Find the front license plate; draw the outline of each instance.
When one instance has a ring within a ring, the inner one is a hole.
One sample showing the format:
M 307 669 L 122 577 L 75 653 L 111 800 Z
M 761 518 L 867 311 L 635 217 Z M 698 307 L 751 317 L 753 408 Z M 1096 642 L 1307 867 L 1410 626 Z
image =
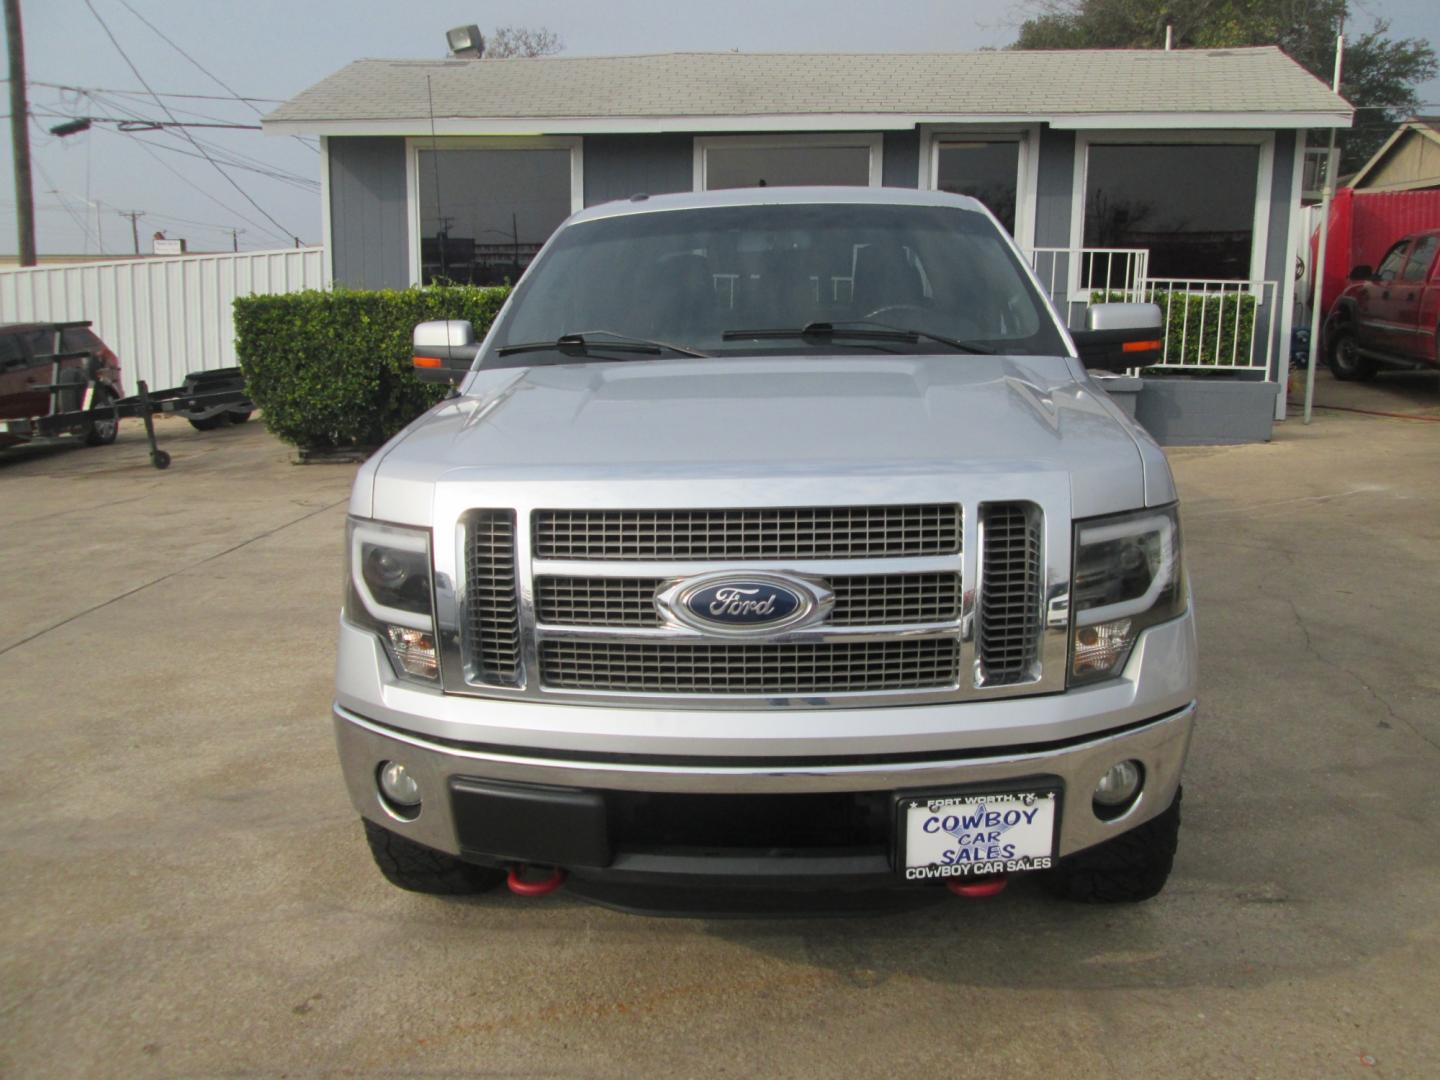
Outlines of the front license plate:
M 907 797 L 901 801 L 902 874 L 907 880 L 916 881 L 1046 869 L 1053 864 L 1059 798 L 1054 789 L 1000 793 Z

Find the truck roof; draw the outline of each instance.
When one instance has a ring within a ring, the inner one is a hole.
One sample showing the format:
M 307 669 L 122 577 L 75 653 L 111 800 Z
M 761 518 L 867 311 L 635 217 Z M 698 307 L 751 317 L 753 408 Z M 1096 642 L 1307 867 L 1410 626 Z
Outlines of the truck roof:
M 569 219 L 571 224 L 631 214 L 714 207 L 801 204 L 858 204 L 908 206 L 942 206 L 984 213 L 983 205 L 971 197 L 939 191 L 884 187 L 810 186 L 723 189 L 715 191 L 649 195 L 644 193 L 590 207 L 578 212 Z

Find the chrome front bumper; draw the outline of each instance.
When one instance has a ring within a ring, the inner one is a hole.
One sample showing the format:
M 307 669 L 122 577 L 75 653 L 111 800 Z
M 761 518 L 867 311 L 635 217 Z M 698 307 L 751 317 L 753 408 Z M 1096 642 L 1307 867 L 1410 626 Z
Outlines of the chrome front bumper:
M 1193 702 L 1175 710 L 1112 732 L 1031 747 L 992 749 L 898 761 L 863 759 L 858 763 L 829 764 L 809 759 L 800 764 L 696 764 L 692 757 L 678 763 L 613 756 L 581 761 L 529 751 L 456 746 L 384 726 L 337 704 L 334 709 L 335 730 L 346 781 L 354 807 L 364 816 L 425 846 L 460 855 L 450 801 L 450 781 L 458 777 L 586 790 L 742 794 L 933 790 L 1034 777 L 1059 777 L 1068 795 L 1060 827 L 1059 854 L 1067 855 L 1110 839 L 1166 810 L 1176 793 L 1190 741 L 1196 709 Z M 1123 758 L 1141 761 L 1146 779 L 1139 798 L 1120 818 L 1104 822 L 1094 815 L 1089 797 L 1104 770 Z M 419 783 L 424 804 L 414 820 L 399 819 L 381 801 L 375 780 L 382 761 L 400 761 Z

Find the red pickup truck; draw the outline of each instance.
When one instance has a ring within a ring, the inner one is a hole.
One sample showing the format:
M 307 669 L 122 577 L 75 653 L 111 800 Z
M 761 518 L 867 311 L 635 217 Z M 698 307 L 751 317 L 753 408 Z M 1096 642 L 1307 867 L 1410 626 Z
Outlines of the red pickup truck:
M 1383 366 L 1416 367 L 1440 367 L 1437 345 L 1440 341 L 1440 230 L 1431 230 L 1404 237 L 1391 246 L 1378 268 L 1357 265 L 1350 273 L 1350 281 L 1337 300 L 1325 323 L 1324 336 L 1326 360 L 1337 379 L 1369 380 Z

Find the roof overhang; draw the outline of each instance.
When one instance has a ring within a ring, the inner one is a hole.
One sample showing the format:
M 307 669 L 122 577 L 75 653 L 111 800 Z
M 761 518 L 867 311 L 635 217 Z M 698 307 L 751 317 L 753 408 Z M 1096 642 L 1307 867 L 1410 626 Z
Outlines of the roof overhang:
M 451 136 L 510 136 L 660 133 L 865 131 L 905 131 L 924 124 L 1046 124 L 1058 130 L 1205 130 L 1343 128 L 1351 126 L 1354 116 L 1347 111 L 1321 112 L 1208 112 L 1102 113 L 1043 115 L 1027 113 L 962 114 L 826 113 L 819 114 L 694 116 L 481 118 L 461 117 L 430 117 L 292 121 L 263 119 L 262 126 L 267 134 L 346 136 L 423 136 L 431 134 Z

